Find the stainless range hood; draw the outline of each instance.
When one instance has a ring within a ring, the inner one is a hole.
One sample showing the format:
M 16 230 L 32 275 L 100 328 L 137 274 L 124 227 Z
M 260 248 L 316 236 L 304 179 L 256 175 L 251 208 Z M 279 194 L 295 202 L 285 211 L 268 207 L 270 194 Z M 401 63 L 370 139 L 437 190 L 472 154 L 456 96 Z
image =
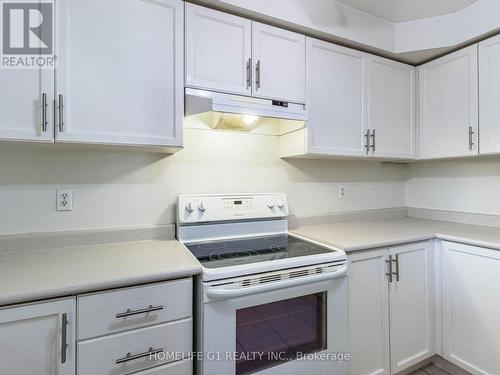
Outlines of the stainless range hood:
M 185 88 L 185 127 L 203 128 L 203 123 L 208 129 L 237 131 L 271 135 L 282 135 L 303 128 L 308 115 L 304 105 L 300 104 L 267 99 L 263 99 L 196 89 Z

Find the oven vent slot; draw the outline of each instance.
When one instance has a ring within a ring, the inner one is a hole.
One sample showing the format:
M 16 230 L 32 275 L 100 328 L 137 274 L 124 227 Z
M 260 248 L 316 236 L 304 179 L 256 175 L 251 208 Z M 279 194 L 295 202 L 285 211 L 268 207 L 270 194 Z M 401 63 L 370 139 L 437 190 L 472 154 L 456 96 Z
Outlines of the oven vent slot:
M 262 277 L 261 276 L 258 280 L 260 284 L 262 284 L 271 282 L 280 281 L 281 280 L 281 276 L 280 274 L 276 274 L 274 275 L 270 275 Z
M 309 275 L 309 270 L 305 269 L 307 270 L 303 270 L 295 271 L 289 273 L 289 277 L 290 279 L 295 278 L 307 276 Z
M 242 287 L 246 287 L 251 286 L 251 279 L 246 279 L 242 281 L 241 284 Z
M 320 274 L 324 272 L 324 269 L 320 267 L 319 267 L 315 269 L 315 273 L 318 274 Z

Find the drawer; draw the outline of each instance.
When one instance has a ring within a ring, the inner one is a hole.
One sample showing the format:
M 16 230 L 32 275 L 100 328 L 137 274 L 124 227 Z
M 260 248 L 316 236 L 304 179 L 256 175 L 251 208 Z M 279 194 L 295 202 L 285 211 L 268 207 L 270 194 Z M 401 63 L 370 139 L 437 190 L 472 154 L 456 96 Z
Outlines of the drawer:
M 135 373 L 133 375 L 193 375 L 193 364 L 191 360 L 183 360 L 185 361 L 180 361 L 161 366 Z
M 77 343 L 78 375 L 119 375 L 126 374 L 173 362 L 179 358 L 179 353 L 185 353 L 188 357 L 192 351 L 192 319 L 178 321 L 98 338 L 82 341 Z M 149 354 L 150 348 L 156 351 L 164 351 L 155 358 L 150 358 Z M 115 363 L 120 359 L 122 363 Z
M 192 279 L 187 279 L 168 282 L 101 293 L 95 293 L 78 296 L 78 328 L 77 335 L 79 340 L 116 333 L 180 319 L 191 317 L 192 313 Z

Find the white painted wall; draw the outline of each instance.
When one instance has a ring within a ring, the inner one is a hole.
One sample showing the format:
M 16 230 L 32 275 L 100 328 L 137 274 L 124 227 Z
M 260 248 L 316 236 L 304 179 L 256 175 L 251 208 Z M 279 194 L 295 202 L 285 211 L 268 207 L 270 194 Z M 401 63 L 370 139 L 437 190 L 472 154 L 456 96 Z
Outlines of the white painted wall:
M 418 63 L 440 55 L 461 44 L 493 32 L 500 27 L 500 0 L 478 0 L 461 10 L 445 15 L 401 22 L 393 22 L 358 10 L 332 0 L 192 0 L 199 3 L 235 12 L 267 22 L 271 22 L 317 37 L 349 45 L 355 48 L 361 48 L 412 63 Z
M 282 191 L 288 194 L 292 214 L 303 216 L 330 213 L 336 211 L 397 207 L 404 205 L 405 166 L 380 164 L 375 162 L 312 160 L 281 160 L 278 156 L 278 137 L 185 129 L 185 149 L 169 157 L 139 152 L 122 152 L 97 150 L 60 149 L 53 145 L 22 145 L 14 143 L 0 146 L 0 234 L 162 224 L 174 222 L 176 195 L 184 193 L 253 192 Z M 70 212 L 55 212 L 55 189 L 60 187 L 73 189 L 74 209 Z M 343 201 L 337 198 L 337 184 L 346 184 L 349 197 Z
M 500 215 L 500 157 L 495 157 L 484 158 L 426 162 L 420 162 L 409 165 L 409 176 L 406 185 L 406 205 L 410 207 L 424 208 L 486 214 Z

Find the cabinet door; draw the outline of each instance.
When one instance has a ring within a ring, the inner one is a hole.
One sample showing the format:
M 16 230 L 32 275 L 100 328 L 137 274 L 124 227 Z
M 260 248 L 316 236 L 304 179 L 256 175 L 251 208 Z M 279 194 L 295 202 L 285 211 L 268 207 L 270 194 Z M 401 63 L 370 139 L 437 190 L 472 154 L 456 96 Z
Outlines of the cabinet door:
M 477 44 L 469 47 L 423 65 L 419 67 L 419 95 L 420 99 L 419 150 L 421 159 L 468 156 L 477 154 L 478 150 L 477 143 L 478 114 L 477 59 Z
M 53 111 L 54 71 L 50 69 L 37 69 L 15 70 L 0 69 L 0 140 L 12 140 L 42 142 L 53 142 Z M 44 110 L 41 104 L 45 101 L 47 105 Z M 42 126 L 42 121 L 45 116 L 45 126 Z
M 253 52 L 252 52 L 254 68 L 253 81 L 253 96 L 301 103 L 305 103 L 305 36 L 270 26 L 255 22 L 252 23 Z
M 369 80 L 368 89 L 368 126 L 372 134 L 370 154 L 378 157 L 411 159 L 415 157 L 414 147 L 415 137 L 415 67 L 374 56 L 369 56 L 368 73 Z
M 351 357 L 349 368 L 349 375 L 376 375 L 390 374 L 389 351 L 389 312 L 387 271 L 387 250 L 373 250 L 372 251 L 356 253 L 349 256 L 349 350 Z
M 57 301 L 0 309 L 0 374 L 7 374 L 67 375 L 75 375 L 75 326 L 74 299 L 66 299 Z M 63 329 L 63 320 L 67 318 L 66 333 Z M 68 345 L 65 350 L 61 347 L 65 341 Z
M 138 0 L 58 0 L 59 44 L 59 69 L 57 73 L 57 91 L 62 97 L 63 101 L 58 100 L 58 113 L 62 111 L 64 116 L 58 116 L 58 128 L 55 141 L 66 142 L 170 146 L 181 146 L 181 130 L 183 114 L 183 2 L 179 0 L 142 1 Z
M 480 130 L 479 137 L 480 135 L 480 154 L 489 154 L 500 153 L 500 68 L 500 36 L 497 36 L 479 43 L 479 106 Z
M 311 153 L 320 154 L 355 156 L 366 155 L 365 142 L 366 117 L 365 112 L 366 82 L 366 57 L 364 53 L 307 37 L 307 96 L 309 147 Z
M 434 317 L 434 264 L 431 244 L 426 242 L 390 248 L 389 253 L 392 257 L 393 280 L 390 284 L 390 301 L 391 365 L 392 373 L 397 373 L 435 354 Z
M 247 95 L 251 95 L 251 21 L 246 19 L 192 4 L 186 3 L 186 55 L 185 59 L 186 69 L 186 86 Z
M 447 242 L 443 242 L 443 351 L 444 358 L 474 374 L 489 375 L 500 374 L 500 300 L 499 296 L 500 286 L 500 251 L 465 245 Z

